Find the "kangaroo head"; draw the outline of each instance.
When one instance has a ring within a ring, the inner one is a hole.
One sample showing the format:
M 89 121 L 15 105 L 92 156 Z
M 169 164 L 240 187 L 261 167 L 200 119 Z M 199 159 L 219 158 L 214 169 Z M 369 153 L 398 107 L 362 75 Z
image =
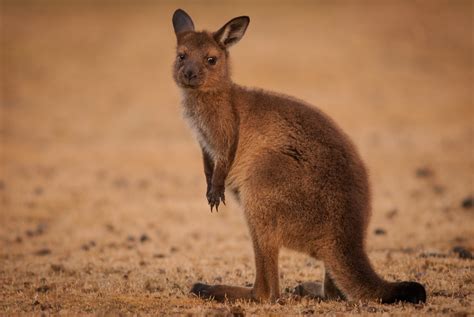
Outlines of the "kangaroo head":
M 229 83 L 230 79 L 229 63 L 228 58 L 228 48 L 239 41 L 243 37 L 250 20 L 248 16 L 243 16 L 232 19 L 216 32 L 196 32 L 194 28 L 194 24 L 190 16 L 184 10 L 179 9 L 174 12 L 172 21 L 177 40 L 177 54 L 175 62 L 173 75 L 176 82 L 180 87 L 187 89 L 197 89 L 205 91 L 215 90 Z

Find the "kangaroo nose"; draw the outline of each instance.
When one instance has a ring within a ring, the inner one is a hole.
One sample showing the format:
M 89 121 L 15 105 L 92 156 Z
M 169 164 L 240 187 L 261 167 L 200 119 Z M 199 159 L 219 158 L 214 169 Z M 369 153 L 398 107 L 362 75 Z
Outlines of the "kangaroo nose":
M 189 69 L 186 71 L 185 71 L 184 75 L 186 79 L 190 80 L 196 77 L 197 77 L 197 76 L 193 70 Z

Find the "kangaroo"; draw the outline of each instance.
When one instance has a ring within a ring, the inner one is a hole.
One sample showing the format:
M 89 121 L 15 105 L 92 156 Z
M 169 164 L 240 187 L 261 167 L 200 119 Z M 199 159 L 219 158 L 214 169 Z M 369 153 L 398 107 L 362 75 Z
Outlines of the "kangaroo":
M 279 249 L 284 247 L 305 253 L 324 263 L 325 271 L 323 283 L 313 285 L 314 295 L 323 299 L 376 300 L 386 303 L 402 301 L 417 303 L 426 301 L 425 287 L 416 282 L 389 282 L 380 277 L 373 269 L 365 251 L 365 237 L 371 210 L 370 191 L 366 169 L 349 137 L 324 113 L 300 100 L 267 91 L 242 87 L 231 81 L 228 49 L 242 38 L 250 22 L 247 16 L 236 17 L 228 22 L 216 32 L 196 31 L 191 17 L 179 8 L 174 13 L 172 21 L 177 40 L 177 56 L 174 64 L 173 77 L 183 94 L 184 116 L 196 134 L 202 151 L 205 178 L 207 183 L 206 197 L 211 209 L 218 209 L 221 202 L 225 204 L 225 188 L 230 189 L 243 209 L 253 244 L 255 258 L 256 276 L 253 287 L 244 287 L 196 283 L 190 291 L 197 296 L 222 301 L 228 300 L 275 301 L 280 298 L 278 263 Z

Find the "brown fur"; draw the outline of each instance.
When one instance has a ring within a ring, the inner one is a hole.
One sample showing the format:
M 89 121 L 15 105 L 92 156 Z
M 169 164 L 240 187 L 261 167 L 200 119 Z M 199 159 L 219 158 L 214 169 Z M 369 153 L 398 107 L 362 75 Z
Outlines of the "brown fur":
M 183 92 L 184 115 L 196 133 L 203 152 L 205 172 L 208 187 L 206 193 L 211 209 L 225 199 L 224 193 L 225 187 L 233 192 L 243 208 L 253 242 L 256 266 L 256 279 L 252 288 L 221 285 L 195 284 L 191 292 L 203 297 L 218 299 L 276 300 L 280 297 L 278 266 L 279 249 L 285 247 L 305 253 L 324 262 L 326 270 L 325 279 L 318 296 L 330 299 L 345 298 L 353 300 L 378 299 L 388 303 L 400 300 L 412 302 L 425 301 L 426 295 L 423 286 L 414 282 L 391 283 L 384 280 L 375 273 L 365 252 L 364 241 L 371 210 L 367 172 L 353 144 L 334 122 L 319 110 L 296 99 L 262 90 L 245 88 L 233 83 L 230 78 L 228 48 L 242 38 L 249 21 L 248 17 L 234 18 L 215 33 L 195 31 L 191 18 L 183 10 L 177 10 L 172 18 L 177 38 L 177 59 L 174 66 L 174 79 Z

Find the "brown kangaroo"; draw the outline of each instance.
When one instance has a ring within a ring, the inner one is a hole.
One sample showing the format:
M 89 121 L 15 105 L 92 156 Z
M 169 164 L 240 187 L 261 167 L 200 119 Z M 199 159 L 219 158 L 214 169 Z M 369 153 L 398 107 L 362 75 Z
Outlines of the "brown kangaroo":
M 373 270 L 365 251 L 364 241 L 371 210 L 367 172 L 353 144 L 333 121 L 319 110 L 299 100 L 278 94 L 256 89 L 249 89 L 231 82 L 228 49 L 242 38 L 250 21 L 249 17 L 243 16 L 232 19 L 216 32 L 196 32 L 190 16 L 178 8 L 172 19 L 177 41 L 177 56 L 174 66 L 174 79 L 183 92 L 184 115 L 195 132 L 202 150 L 207 187 L 206 195 L 211 211 L 225 201 L 224 188 L 230 189 L 244 210 L 254 248 L 256 268 L 256 279 L 252 288 L 196 283 L 190 291 L 203 298 L 212 298 L 219 301 L 230 300 L 276 300 L 280 297 L 278 266 L 279 249 L 285 247 L 305 253 L 325 263 L 325 273 L 323 285 L 312 285 L 316 296 L 327 299 L 380 300 L 384 303 L 403 301 L 414 303 L 426 301 L 425 287 L 416 282 L 387 282 Z

